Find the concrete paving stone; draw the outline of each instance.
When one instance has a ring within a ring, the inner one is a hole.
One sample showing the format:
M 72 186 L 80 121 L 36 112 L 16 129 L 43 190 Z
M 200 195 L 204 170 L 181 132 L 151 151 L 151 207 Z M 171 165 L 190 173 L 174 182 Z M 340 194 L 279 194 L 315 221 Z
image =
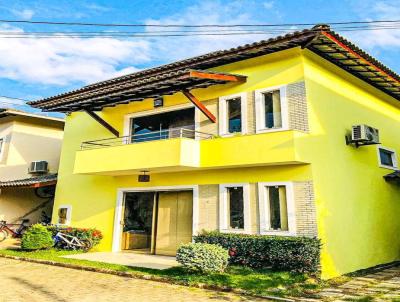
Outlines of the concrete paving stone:
M 185 302 L 189 301 L 198 302 L 208 301 L 213 302 L 223 301 L 227 302 L 262 301 L 266 300 L 223 293 L 186 287 L 151 281 L 127 278 L 111 275 L 52 266 L 8 259 L 0 258 L 1 275 L 0 290 L 0 302 L 109 302 L 126 302 L 130 301 L 139 302 Z
M 375 281 L 373 277 L 369 278 L 363 277 L 357 277 L 355 278 L 354 279 L 354 280 L 363 281 L 370 283 L 376 282 Z
M 395 289 L 400 288 L 400 284 L 398 283 L 386 282 L 382 282 L 375 286 L 377 286 L 378 287 L 390 289 Z

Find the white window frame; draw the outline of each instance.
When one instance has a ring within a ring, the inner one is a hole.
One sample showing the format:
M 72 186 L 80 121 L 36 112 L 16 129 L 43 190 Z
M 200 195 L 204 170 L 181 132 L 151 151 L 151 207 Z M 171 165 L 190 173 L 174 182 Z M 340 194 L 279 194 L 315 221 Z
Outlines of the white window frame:
M 256 133 L 274 132 L 281 131 L 289 130 L 288 112 L 287 89 L 287 85 L 281 85 L 277 86 L 271 87 L 255 90 L 255 95 L 256 129 Z M 281 113 L 282 123 L 282 127 L 278 128 L 265 128 L 265 110 L 264 99 L 263 94 L 276 90 L 280 90 Z
M 247 93 L 246 92 L 242 93 L 234 94 L 231 95 L 219 97 L 219 135 L 224 136 L 232 136 L 236 134 L 236 133 L 228 133 L 229 126 L 228 128 L 227 113 L 227 101 L 232 99 L 239 98 L 241 99 L 241 132 L 237 133 L 245 134 L 247 133 L 247 120 L 248 122 L 247 113 Z
M 69 226 L 71 224 L 72 210 L 72 205 L 60 205 L 59 207 L 58 205 L 57 218 L 57 225 L 62 225 Z M 65 208 L 67 209 L 66 222 L 63 224 L 62 224 L 58 222 L 59 220 L 58 212 L 61 208 Z
M 238 233 L 251 234 L 251 226 L 250 203 L 250 187 L 249 183 L 232 183 L 228 184 L 219 184 L 219 228 L 220 232 L 229 233 Z M 233 187 L 243 187 L 243 201 L 244 229 L 233 229 L 229 228 L 228 213 L 228 189 Z
M 296 236 L 296 219 L 294 195 L 293 184 L 292 182 L 259 182 L 258 185 L 259 211 L 260 225 L 260 235 L 271 235 L 292 236 Z M 270 186 L 285 186 L 286 188 L 287 215 L 288 219 L 288 231 L 279 231 L 270 229 L 270 210 L 268 196 L 265 187 Z
M 396 151 L 393 149 L 382 146 L 377 146 L 377 151 L 378 163 L 379 167 L 392 170 L 398 170 L 398 166 L 397 155 Z M 392 157 L 393 165 L 395 166 L 390 166 L 382 164 L 380 153 L 380 149 L 381 150 L 387 151 L 392 153 Z

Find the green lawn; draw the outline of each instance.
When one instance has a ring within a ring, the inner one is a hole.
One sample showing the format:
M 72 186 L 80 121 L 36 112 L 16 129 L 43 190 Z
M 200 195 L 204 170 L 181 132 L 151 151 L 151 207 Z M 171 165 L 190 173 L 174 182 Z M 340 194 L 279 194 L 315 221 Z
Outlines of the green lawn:
M 83 260 L 63 258 L 61 256 L 79 252 L 52 250 L 46 250 L 29 252 L 18 250 L 0 250 L 0 254 L 35 259 L 49 260 L 58 262 L 112 270 L 122 272 L 127 272 L 139 275 L 150 275 L 167 278 L 174 283 L 189 285 L 203 284 L 240 289 L 245 290 L 248 294 L 282 296 L 288 296 L 309 295 L 323 286 L 323 283 L 304 274 L 296 274 L 285 272 L 277 272 L 269 270 L 258 270 L 236 266 L 232 266 L 224 273 L 210 274 L 206 275 L 198 273 L 194 273 L 188 272 L 181 267 L 177 267 L 164 270 L 160 270 L 150 269 Z

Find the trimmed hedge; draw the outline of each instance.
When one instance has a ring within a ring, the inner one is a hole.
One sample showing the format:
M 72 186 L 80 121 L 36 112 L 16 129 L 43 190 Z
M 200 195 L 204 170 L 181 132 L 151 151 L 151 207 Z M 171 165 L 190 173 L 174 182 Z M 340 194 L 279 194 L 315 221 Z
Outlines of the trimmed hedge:
M 178 249 L 176 256 L 176 260 L 186 268 L 192 271 L 199 271 L 205 273 L 224 272 L 228 264 L 229 257 L 228 250 L 221 247 L 217 245 L 202 243 L 189 243 L 181 245 Z
M 25 232 L 22 237 L 21 242 L 21 248 L 25 250 L 33 250 L 46 249 L 51 247 L 55 244 L 52 238 L 52 233 L 44 226 L 40 224 L 36 224 L 29 227 Z
M 52 226 L 47 226 L 47 229 L 53 234 L 53 238 L 57 233 L 57 232 L 61 230 L 63 234 L 64 233 L 68 235 L 74 236 L 80 239 L 89 239 L 93 242 L 93 246 L 95 246 L 100 243 L 100 242 L 103 237 L 102 233 L 98 230 L 93 228 L 77 228 L 71 227 L 61 228 L 57 226 L 51 225 Z
M 257 268 L 271 268 L 277 270 L 283 270 L 297 272 L 318 272 L 320 268 L 320 253 L 321 245 L 320 240 L 315 238 L 299 237 L 269 236 L 258 235 L 228 234 L 215 231 L 211 232 L 204 232 L 194 237 L 194 242 L 202 243 L 217 244 L 229 250 L 230 259 L 230 263 Z

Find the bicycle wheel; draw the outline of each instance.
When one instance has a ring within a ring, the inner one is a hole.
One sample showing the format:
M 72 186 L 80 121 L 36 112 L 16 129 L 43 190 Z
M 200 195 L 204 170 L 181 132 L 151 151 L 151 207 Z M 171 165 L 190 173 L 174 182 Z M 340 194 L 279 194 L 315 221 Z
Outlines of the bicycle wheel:
M 7 231 L 5 230 L 0 230 L 0 242 L 5 241 L 3 240 L 7 239 L 8 235 L 9 235 Z
M 93 244 L 92 240 L 88 239 L 82 239 L 80 240 L 83 245 L 82 250 L 85 252 L 89 251 L 93 246 Z

